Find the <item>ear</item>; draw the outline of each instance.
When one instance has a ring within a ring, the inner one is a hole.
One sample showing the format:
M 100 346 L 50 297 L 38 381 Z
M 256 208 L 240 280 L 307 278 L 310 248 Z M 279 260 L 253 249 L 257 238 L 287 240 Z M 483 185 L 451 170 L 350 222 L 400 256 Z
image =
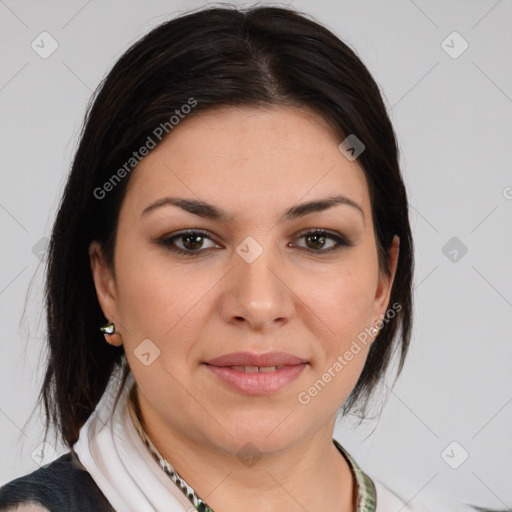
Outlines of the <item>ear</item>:
M 389 257 L 389 263 L 390 277 L 387 276 L 384 271 L 379 271 L 379 278 L 374 303 L 373 313 L 375 317 L 372 319 L 374 324 L 383 318 L 388 307 L 392 287 L 396 273 L 397 265 L 398 261 L 400 240 L 398 236 L 395 235 L 391 246 L 388 251 Z
M 111 323 L 117 316 L 117 307 L 115 279 L 107 265 L 103 254 L 101 246 L 95 239 L 89 246 L 89 254 L 91 269 L 97 296 L 100 306 L 106 319 Z

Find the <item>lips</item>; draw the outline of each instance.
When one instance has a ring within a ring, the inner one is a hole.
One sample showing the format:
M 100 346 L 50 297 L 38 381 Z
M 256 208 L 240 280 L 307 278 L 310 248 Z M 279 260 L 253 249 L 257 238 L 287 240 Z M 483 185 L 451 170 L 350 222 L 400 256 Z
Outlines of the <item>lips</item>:
M 227 387 L 245 395 L 257 396 L 275 393 L 284 388 L 300 376 L 308 364 L 306 360 L 292 354 L 274 351 L 261 354 L 246 352 L 237 352 L 223 355 L 204 362 L 204 367 L 218 378 Z
M 262 354 L 258 354 L 247 352 L 236 352 L 223 355 L 206 361 L 205 363 L 212 366 L 223 367 L 244 367 L 244 371 L 254 372 L 258 371 L 262 368 L 291 366 L 300 365 L 308 362 L 299 357 L 289 353 L 273 351 Z

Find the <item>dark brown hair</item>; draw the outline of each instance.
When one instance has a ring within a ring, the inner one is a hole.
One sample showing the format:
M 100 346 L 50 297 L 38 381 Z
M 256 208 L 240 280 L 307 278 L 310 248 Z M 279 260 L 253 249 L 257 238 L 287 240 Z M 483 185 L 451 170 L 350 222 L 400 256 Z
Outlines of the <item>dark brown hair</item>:
M 168 122 L 170 115 L 193 98 L 198 102 L 189 115 L 220 106 L 302 106 L 311 108 L 339 132 L 340 142 L 352 133 L 365 144 L 365 151 L 357 158 L 368 181 L 380 268 L 390 275 L 387 254 L 395 234 L 400 238 L 399 260 L 389 303 L 401 305 L 395 318 L 386 322 L 371 347 L 362 374 L 342 408 L 345 414 L 359 406 L 363 414 L 372 391 L 383 376 L 395 349 L 401 349 L 397 377 L 402 369 L 410 341 L 412 316 L 413 244 L 409 222 L 407 197 L 399 166 L 396 138 L 377 84 L 354 51 L 327 29 L 304 14 L 278 7 L 260 7 L 243 10 L 231 6 L 190 12 L 158 26 L 130 47 L 119 59 L 95 92 L 88 106 L 78 146 L 52 231 L 48 250 L 45 295 L 49 357 L 39 401 L 43 400 L 46 416 L 46 436 L 52 424 L 69 447 L 76 442 L 80 429 L 99 401 L 113 371 L 122 370 L 122 384 L 129 372 L 123 348 L 108 344 L 99 329 L 106 321 L 98 302 L 90 267 L 88 248 L 92 240 L 99 241 L 112 271 L 118 216 L 130 175 L 126 176 L 109 191 L 107 199 L 99 199 L 95 194 L 147 139 L 160 124 Z

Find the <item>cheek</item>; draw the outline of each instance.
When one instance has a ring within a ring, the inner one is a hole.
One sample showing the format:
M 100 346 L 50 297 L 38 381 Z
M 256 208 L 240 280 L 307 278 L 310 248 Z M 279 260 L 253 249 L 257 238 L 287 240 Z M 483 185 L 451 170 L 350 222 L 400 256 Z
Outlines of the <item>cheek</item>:
M 157 344 L 164 356 L 172 350 L 174 354 L 186 349 L 202 327 L 202 322 L 208 318 L 208 294 L 218 280 L 218 276 L 212 272 L 202 272 L 196 265 L 171 263 L 160 248 L 127 252 L 125 256 L 119 258 L 118 263 L 119 298 L 118 307 L 120 318 L 127 327 L 129 335 L 129 345 L 134 347 L 144 339 L 149 338 Z
M 179 282 L 179 274 L 172 269 L 166 268 L 164 259 L 158 256 L 161 249 L 157 248 L 147 247 L 147 242 L 137 240 L 125 234 L 124 238 L 120 236 L 120 242 L 117 250 L 119 255 L 116 259 L 116 270 L 118 278 L 118 306 L 123 315 L 137 326 L 136 320 L 140 320 L 151 325 L 155 319 L 160 319 L 164 313 L 168 314 L 173 303 L 179 304 L 179 297 L 187 293 L 187 289 L 182 287 Z M 169 318 L 169 324 L 174 319 Z
M 375 289 L 374 270 L 365 262 L 355 258 L 343 265 L 332 267 L 325 272 L 319 273 L 309 273 L 297 280 L 294 290 L 303 302 L 324 326 L 322 332 L 334 340 L 336 345 L 350 337 L 355 336 L 363 329 L 368 326 Z

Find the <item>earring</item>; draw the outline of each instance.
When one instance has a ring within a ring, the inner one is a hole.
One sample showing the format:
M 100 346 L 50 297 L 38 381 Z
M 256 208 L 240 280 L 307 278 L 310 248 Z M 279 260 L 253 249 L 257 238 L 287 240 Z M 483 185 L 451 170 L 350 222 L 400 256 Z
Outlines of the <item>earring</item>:
M 105 334 L 114 334 L 115 332 L 115 327 L 114 323 L 110 323 L 105 326 L 100 327 L 100 330 Z
M 120 346 L 122 343 L 121 335 L 115 331 L 115 326 L 113 322 L 111 322 L 105 326 L 100 327 L 101 332 L 105 335 L 106 341 L 110 344 L 116 346 Z
M 379 328 L 375 327 L 373 327 L 372 329 L 372 333 L 375 337 L 379 332 Z

